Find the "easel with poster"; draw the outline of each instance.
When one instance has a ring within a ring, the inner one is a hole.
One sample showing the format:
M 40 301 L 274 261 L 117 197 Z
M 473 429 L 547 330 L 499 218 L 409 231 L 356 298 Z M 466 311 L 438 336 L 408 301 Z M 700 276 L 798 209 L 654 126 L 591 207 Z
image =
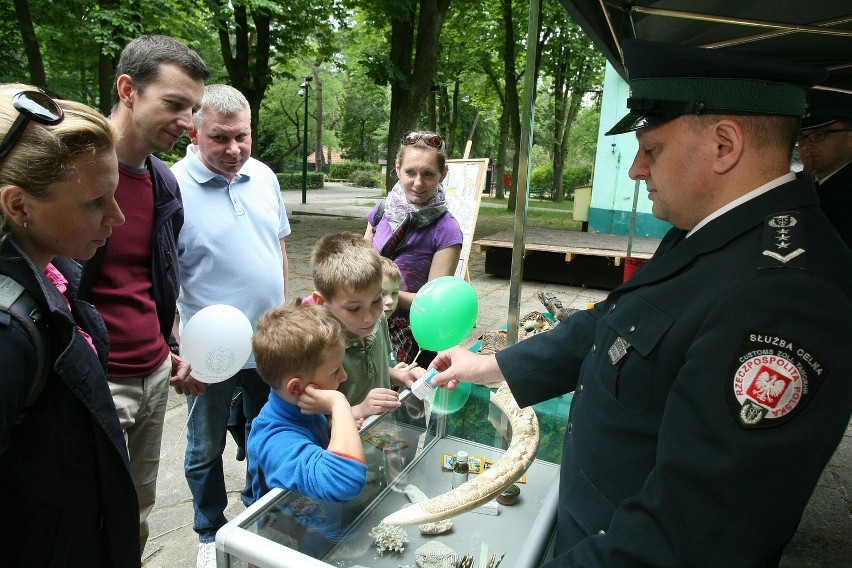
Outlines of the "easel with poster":
M 487 157 L 477 159 L 459 159 L 447 161 L 449 171 L 443 184 L 446 193 L 448 209 L 459 222 L 463 235 L 463 242 L 459 261 L 454 275 L 469 280 L 468 262 L 482 194 L 485 188 L 486 176 L 488 161 Z

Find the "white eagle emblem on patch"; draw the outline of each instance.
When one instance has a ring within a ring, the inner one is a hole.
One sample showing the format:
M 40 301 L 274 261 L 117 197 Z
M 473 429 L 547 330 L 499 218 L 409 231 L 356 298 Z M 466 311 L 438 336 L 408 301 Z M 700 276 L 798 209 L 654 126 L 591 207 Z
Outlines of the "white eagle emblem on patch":
M 825 370 L 819 361 L 806 349 L 790 340 L 771 334 L 749 333 L 746 338 L 734 365 L 733 381 L 728 394 L 729 403 L 739 422 L 745 428 L 765 427 L 779 424 L 793 417 L 820 382 Z

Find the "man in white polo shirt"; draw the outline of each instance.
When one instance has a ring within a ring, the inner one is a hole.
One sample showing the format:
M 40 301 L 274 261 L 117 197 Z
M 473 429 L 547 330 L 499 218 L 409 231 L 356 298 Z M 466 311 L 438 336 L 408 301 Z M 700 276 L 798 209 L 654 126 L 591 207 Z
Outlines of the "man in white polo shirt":
M 178 306 L 181 328 L 201 309 L 213 304 L 228 304 L 240 309 L 254 326 L 265 311 L 284 302 L 288 271 L 284 238 L 291 232 L 277 178 L 268 167 L 251 157 L 251 116 L 248 102 L 238 90 L 226 85 L 206 86 L 200 109 L 194 114 L 187 156 L 172 167 L 183 194 L 185 217 L 178 244 L 181 284 Z M 236 389 L 242 388 L 242 410 L 247 420 L 246 430 L 267 400 L 270 388 L 257 376 L 253 355 L 241 371 L 226 381 L 208 385 L 204 395 L 187 397 L 189 408 L 193 408 L 188 425 L 188 442 L 185 460 L 185 475 L 193 496 L 194 529 L 199 535 L 197 566 L 215 566 L 215 532 L 227 522 L 224 513 L 227 503 L 222 460 L 232 399 Z M 247 474 L 247 482 L 241 498 L 247 506 L 252 502 L 251 482 Z

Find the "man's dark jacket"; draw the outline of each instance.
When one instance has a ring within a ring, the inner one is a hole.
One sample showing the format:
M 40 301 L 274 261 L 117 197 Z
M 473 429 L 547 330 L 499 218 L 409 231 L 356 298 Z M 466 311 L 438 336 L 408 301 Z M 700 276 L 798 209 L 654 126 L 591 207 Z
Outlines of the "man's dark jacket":
M 817 185 L 817 191 L 820 201 L 820 206 L 832 224 L 840 234 L 847 246 L 852 247 L 852 161 L 831 176 L 823 183 Z
M 719 216 L 685 240 L 685 231 L 671 229 L 652 259 L 594 308 L 573 315 L 547 333 L 536 335 L 496 354 L 497 361 L 519 405 L 526 406 L 574 390 L 562 454 L 555 560 L 546 566 L 621 567 L 774 566 L 793 534 L 822 471 L 846 431 L 852 412 L 852 378 L 848 354 L 852 336 L 852 256 L 819 208 L 812 181 L 807 176 L 779 186 Z

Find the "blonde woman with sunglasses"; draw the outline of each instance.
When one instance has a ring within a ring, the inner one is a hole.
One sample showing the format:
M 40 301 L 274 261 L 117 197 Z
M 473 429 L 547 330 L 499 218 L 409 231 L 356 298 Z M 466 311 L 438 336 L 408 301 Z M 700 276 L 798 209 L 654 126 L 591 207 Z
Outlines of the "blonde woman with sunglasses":
M 78 103 L 56 100 L 28 85 L 0 84 L 0 298 L 7 301 L 31 298 L 37 307 L 28 312 L 36 326 L 0 311 L 0 522 L 0 546 L 5 566 L 140 566 L 137 501 L 130 473 L 126 447 L 106 380 L 107 336 L 103 322 L 92 306 L 75 298 L 81 266 L 69 258 L 89 259 L 125 219 L 114 197 L 118 176 L 114 132 L 109 122 L 93 109 Z M 35 346 L 42 339 L 45 345 L 41 350 Z
M 394 166 L 399 179 L 384 201 L 379 203 L 369 214 L 365 237 L 381 255 L 393 260 L 400 268 L 402 279 L 397 310 L 388 320 L 391 339 L 398 363 L 415 363 L 425 368 L 434 356 L 433 352 L 424 352 L 418 356 L 419 348 L 411 333 L 409 322 L 409 309 L 416 293 L 425 283 L 441 276 L 453 275 L 459 260 L 463 236 L 459 223 L 447 210 L 446 197 L 442 183 L 448 172 L 444 138 L 434 132 L 414 131 L 403 136 Z

